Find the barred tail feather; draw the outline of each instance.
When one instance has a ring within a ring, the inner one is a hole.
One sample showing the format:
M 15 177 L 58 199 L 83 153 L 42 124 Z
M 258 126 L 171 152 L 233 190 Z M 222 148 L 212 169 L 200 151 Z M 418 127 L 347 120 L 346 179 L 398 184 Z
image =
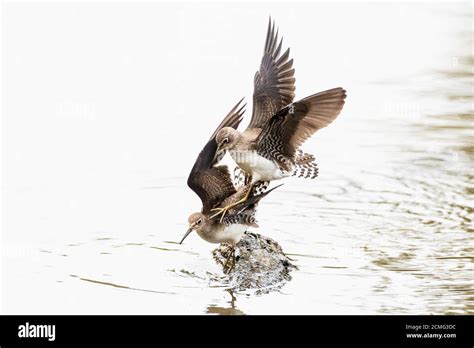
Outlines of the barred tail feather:
M 283 185 L 284 184 L 280 184 L 262 193 L 257 195 L 253 195 L 244 202 L 241 207 L 237 214 L 239 214 L 243 212 L 248 208 L 255 208 L 258 204 L 259 201 L 270 193 L 274 190 Z M 269 184 L 269 182 L 261 182 L 264 187 L 267 188 Z
M 295 167 L 291 175 L 301 178 L 305 178 L 314 179 L 318 176 L 318 169 L 317 164 L 315 161 L 315 157 L 311 154 L 304 153 L 300 150 L 298 150 L 298 154 L 296 155 L 295 162 Z
M 256 221 L 256 219 L 254 215 L 254 212 L 240 212 L 239 214 L 226 216 L 223 220 L 223 224 L 227 226 L 234 224 L 245 224 L 254 227 L 258 228 L 259 227 Z
M 266 191 L 270 183 L 269 181 L 260 181 L 256 183 L 253 186 L 252 196 L 260 195 Z
M 306 178 L 313 179 L 317 178 L 318 174 L 318 168 L 316 163 L 312 163 L 310 164 L 302 166 L 298 165 L 297 165 L 295 169 L 293 170 L 292 175 L 293 176 L 301 178 Z

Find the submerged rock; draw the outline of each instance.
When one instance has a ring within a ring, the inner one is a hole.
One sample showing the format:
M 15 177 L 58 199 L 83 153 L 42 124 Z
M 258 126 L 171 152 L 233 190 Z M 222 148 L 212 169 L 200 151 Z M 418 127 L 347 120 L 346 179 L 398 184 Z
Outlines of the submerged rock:
M 235 256 L 234 261 L 231 257 L 225 270 L 224 267 L 227 259 L 232 252 L 232 246 L 228 244 L 221 244 L 218 248 L 213 251 L 213 257 L 218 264 L 223 267 L 223 271 L 227 272 L 228 280 L 232 288 L 240 291 L 253 289 L 257 289 L 256 293 L 264 293 L 281 288 L 287 281 L 291 280 L 290 272 L 297 268 L 284 253 L 280 245 L 275 241 L 270 238 L 254 233 L 246 232 L 235 247 Z

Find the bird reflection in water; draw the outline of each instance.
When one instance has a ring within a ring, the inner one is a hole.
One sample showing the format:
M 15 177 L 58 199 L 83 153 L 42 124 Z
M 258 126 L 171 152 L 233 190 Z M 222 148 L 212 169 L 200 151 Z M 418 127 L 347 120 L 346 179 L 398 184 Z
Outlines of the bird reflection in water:
M 226 289 L 226 291 L 230 294 L 231 298 L 232 299 L 228 302 L 230 305 L 230 307 L 222 307 L 214 305 L 211 305 L 206 308 L 206 314 L 228 315 L 245 315 L 245 313 L 239 309 L 235 307 L 235 303 L 237 299 L 234 295 L 232 290 L 230 289 Z

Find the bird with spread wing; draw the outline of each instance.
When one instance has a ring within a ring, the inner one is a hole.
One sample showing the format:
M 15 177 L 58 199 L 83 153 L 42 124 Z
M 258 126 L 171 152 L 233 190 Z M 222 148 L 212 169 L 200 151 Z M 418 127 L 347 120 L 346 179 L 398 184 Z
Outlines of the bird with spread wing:
M 191 214 L 188 219 L 189 228 L 179 244 L 181 244 L 192 231 L 196 231 L 201 238 L 211 243 L 228 243 L 235 245 L 249 227 L 258 227 L 255 216 L 257 203 L 276 187 L 263 193 L 259 193 L 257 188 L 261 191 L 261 187 L 254 186 L 251 194 L 247 195 L 250 183 L 238 188 L 234 187 L 227 165 L 216 165 L 220 156 L 216 156 L 217 146 L 215 138 L 217 133 L 224 127 L 237 128 L 242 120 L 245 105 L 241 106 L 242 100 L 228 113 L 206 144 L 198 156 L 187 180 L 188 186 L 198 195 L 202 202 L 202 211 Z M 213 209 L 230 205 L 233 206 L 221 220 L 211 213 Z M 242 201 L 243 196 L 249 196 L 248 200 Z M 233 204 L 241 200 L 241 204 Z
M 345 102 L 346 92 L 343 88 L 335 88 L 311 95 L 305 98 L 294 102 L 295 80 L 294 76 L 293 59 L 289 59 L 289 48 L 282 54 L 282 40 L 278 41 L 278 33 L 270 18 L 268 26 L 263 58 L 254 79 L 253 110 L 251 119 L 247 129 L 243 132 L 236 131 L 236 127 L 226 126 L 217 131 L 216 136 L 217 149 L 215 157 L 220 157 L 227 150 L 236 163 L 249 177 L 250 183 L 247 188 L 246 194 L 241 199 L 226 206 L 212 209 L 218 215 L 225 216 L 230 209 L 248 199 L 254 184 L 264 181 L 271 181 L 293 176 L 313 179 L 317 177 L 318 169 L 313 155 L 304 153 L 300 150 L 300 146 L 319 129 L 327 126 L 337 118 L 341 111 Z

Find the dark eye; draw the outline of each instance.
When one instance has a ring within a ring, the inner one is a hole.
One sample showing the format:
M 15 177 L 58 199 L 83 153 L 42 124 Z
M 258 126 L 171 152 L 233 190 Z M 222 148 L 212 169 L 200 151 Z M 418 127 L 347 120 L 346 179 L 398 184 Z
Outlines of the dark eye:
M 223 144 L 227 144 L 229 140 L 227 139 L 229 138 L 224 138 L 222 141 Z
M 201 219 L 197 221 L 197 225 L 199 225 L 203 222 L 202 221 Z

